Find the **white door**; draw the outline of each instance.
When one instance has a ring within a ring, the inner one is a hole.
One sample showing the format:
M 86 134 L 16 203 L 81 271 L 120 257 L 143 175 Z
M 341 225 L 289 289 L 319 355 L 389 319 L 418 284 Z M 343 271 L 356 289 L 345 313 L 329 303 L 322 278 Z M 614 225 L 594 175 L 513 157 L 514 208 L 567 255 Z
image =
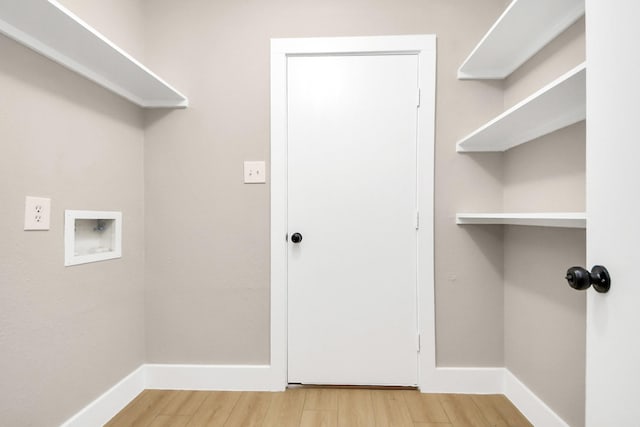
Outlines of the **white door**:
M 416 140 L 418 88 L 418 55 L 401 55 L 353 55 L 291 56 L 287 60 L 288 134 L 288 378 L 289 383 L 332 384 L 417 385 L 416 243 Z M 295 244 L 294 233 L 299 233 L 303 239 Z
M 605 294 L 599 294 L 592 289 L 588 289 L 587 320 L 586 424 L 591 427 L 614 426 L 640 426 L 640 306 L 640 226 L 638 222 L 640 211 L 640 140 L 638 124 L 640 95 L 640 82 L 635 72 L 640 65 L 639 36 L 640 2 L 587 0 L 586 5 L 587 61 L 587 260 L 590 267 L 596 264 L 604 265 L 611 275 L 611 290 Z

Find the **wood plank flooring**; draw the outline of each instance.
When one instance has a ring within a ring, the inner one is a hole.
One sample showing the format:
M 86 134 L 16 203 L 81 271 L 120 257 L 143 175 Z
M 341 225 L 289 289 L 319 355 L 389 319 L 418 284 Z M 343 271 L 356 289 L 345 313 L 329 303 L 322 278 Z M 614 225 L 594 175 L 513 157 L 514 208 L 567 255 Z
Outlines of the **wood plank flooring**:
M 259 392 L 221 392 L 145 390 L 108 423 L 107 427 L 279 427 L 522 427 L 532 426 L 517 409 L 502 395 L 423 394 L 414 390 L 402 390 L 338 388 L 305 388 L 289 389 L 281 393 Z

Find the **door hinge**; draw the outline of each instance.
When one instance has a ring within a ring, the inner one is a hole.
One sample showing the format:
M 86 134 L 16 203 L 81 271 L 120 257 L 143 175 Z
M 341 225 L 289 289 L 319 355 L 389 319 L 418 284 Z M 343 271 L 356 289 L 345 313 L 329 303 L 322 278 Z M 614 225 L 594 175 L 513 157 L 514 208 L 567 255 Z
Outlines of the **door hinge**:
M 416 230 L 419 230 L 420 222 L 419 211 L 416 211 L 416 217 L 415 226 Z
M 417 107 L 420 107 L 421 105 L 421 91 L 419 87 L 417 90 Z
M 417 337 L 417 351 L 420 352 L 421 350 L 421 336 L 418 332 Z

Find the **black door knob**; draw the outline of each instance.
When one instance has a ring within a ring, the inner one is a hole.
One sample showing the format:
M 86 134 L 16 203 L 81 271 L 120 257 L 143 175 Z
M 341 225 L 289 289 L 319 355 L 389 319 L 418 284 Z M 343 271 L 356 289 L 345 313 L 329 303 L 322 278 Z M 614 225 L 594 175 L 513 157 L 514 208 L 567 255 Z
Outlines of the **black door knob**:
M 592 268 L 591 272 L 581 267 L 572 267 L 568 269 L 565 277 L 571 287 L 578 290 L 586 290 L 592 285 L 597 292 L 601 293 L 605 293 L 610 290 L 611 282 L 610 276 L 606 268 L 602 266 L 597 265 Z
M 294 243 L 298 243 L 302 241 L 302 236 L 300 233 L 296 232 L 291 235 L 291 241 Z

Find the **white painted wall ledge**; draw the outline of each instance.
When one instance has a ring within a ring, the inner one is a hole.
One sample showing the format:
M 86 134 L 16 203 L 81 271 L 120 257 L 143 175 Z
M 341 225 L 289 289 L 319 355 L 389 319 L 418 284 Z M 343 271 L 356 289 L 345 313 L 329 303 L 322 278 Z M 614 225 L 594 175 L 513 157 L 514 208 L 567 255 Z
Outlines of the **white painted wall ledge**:
M 585 12 L 585 0 L 513 0 L 459 68 L 458 73 L 458 79 L 504 79 L 582 16 Z
M 140 393 L 146 389 L 183 390 L 261 391 L 283 391 L 281 373 L 268 365 L 180 365 L 146 364 L 138 368 L 64 423 L 61 427 L 82 427 L 103 425 L 112 418 Z M 437 368 L 429 374 L 429 385 L 422 388 L 421 392 L 430 393 L 505 394 L 533 425 L 548 427 L 570 427 L 558 415 L 506 368 L 457 368 Z
M 540 137 L 585 119 L 586 115 L 586 63 L 582 63 L 559 77 L 460 140 L 457 144 L 457 152 L 502 152 L 521 144 L 534 140 Z
M 457 213 L 455 222 L 459 225 L 512 225 L 527 226 L 550 227 L 575 228 L 586 229 L 586 213 L 582 212 L 565 212 L 563 213 Z
M 101 34 L 55 0 L 0 1 L 0 32 L 48 58 L 138 105 L 145 108 L 183 108 L 189 106 L 187 98 L 118 46 Z

